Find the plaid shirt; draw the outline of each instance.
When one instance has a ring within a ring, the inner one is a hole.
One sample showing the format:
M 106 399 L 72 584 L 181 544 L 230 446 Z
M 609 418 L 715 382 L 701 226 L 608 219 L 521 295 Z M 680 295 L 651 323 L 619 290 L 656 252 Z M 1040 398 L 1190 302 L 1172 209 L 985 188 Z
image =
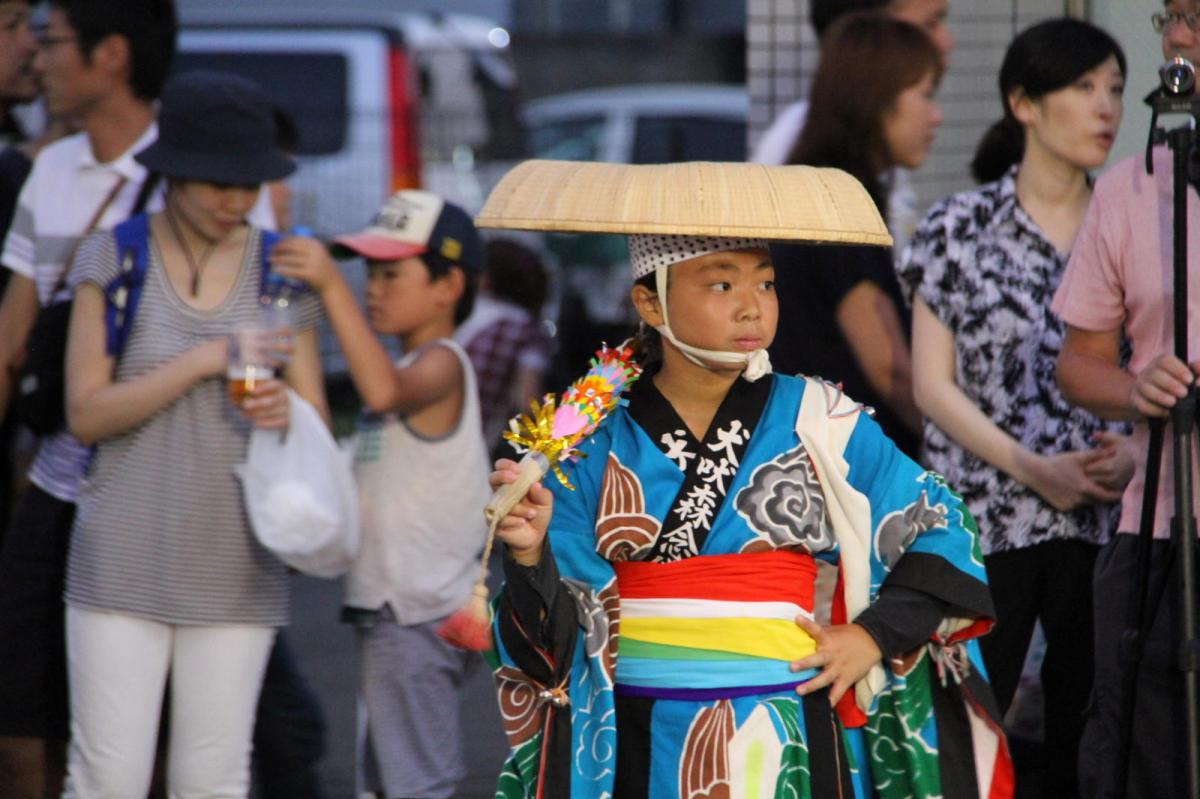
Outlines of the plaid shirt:
M 476 371 L 484 436 L 489 445 L 497 441 L 509 417 L 517 408 L 511 395 L 512 385 L 519 369 L 544 371 L 549 363 L 550 341 L 538 321 L 527 311 L 514 304 L 488 297 L 480 297 L 472 314 L 456 332 L 456 339 L 464 346 Z

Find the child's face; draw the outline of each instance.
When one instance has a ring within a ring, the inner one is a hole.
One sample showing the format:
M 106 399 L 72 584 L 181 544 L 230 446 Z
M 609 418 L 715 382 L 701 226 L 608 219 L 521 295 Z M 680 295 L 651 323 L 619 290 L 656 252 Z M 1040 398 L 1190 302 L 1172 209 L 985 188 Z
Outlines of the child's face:
M 778 319 L 778 304 L 774 289 L 774 268 L 766 250 L 737 250 L 709 254 L 672 265 L 668 290 L 668 318 L 672 331 L 679 340 L 692 346 L 719 351 L 748 352 L 767 347 L 773 340 Z M 658 320 L 647 319 L 651 324 L 662 323 Z
M 369 260 L 366 302 L 369 321 L 377 332 L 390 335 L 404 335 L 417 329 L 435 316 L 441 300 L 439 288 L 443 280 L 434 280 L 425 264 L 418 256 L 388 261 Z

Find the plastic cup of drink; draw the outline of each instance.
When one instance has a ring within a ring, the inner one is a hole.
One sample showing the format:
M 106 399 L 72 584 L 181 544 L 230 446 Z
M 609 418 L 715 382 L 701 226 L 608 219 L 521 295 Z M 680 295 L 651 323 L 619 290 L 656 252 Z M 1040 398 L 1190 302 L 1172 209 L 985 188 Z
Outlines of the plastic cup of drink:
M 274 332 L 254 329 L 237 331 L 230 336 L 228 351 L 227 380 L 228 392 L 231 402 L 240 408 L 260 383 L 272 379 L 277 375 L 271 347 Z
M 227 371 L 227 378 L 228 392 L 231 402 L 240 408 L 249 396 L 253 394 L 257 384 L 275 377 L 275 370 L 270 367 L 249 365 L 240 368 L 231 366 Z

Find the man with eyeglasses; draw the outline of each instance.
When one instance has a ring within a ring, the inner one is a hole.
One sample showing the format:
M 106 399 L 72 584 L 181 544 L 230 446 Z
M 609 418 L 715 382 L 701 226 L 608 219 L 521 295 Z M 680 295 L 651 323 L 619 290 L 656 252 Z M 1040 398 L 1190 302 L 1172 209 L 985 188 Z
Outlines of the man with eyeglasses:
M 1161 34 L 1166 33 L 1177 24 L 1182 24 L 1192 31 L 1200 30 L 1200 12 L 1194 11 L 1172 11 L 1168 6 L 1168 10 L 1152 14 L 1151 19 L 1154 31 Z
M 1149 417 L 1164 418 L 1200 372 L 1200 360 L 1186 365 L 1173 355 L 1172 200 L 1172 153 L 1164 146 L 1154 151 L 1154 174 L 1147 174 L 1142 153 L 1113 165 L 1098 181 L 1051 309 L 1068 325 L 1057 368 L 1064 397 L 1101 417 L 1134 422 L 1131 450 L 1137 469 L 1124 494 L 1118 532 L 1098 556 L 1094 574 L 1095 653 L 1094 698 L 1081 745 L 1080 795 L 1100 798 L 1116 796 L 1119 767 L 1124 758 L 1119 739 L 1125 661 L 1120 640 L 1127 622 L 1129 598 L 1134 588 L 1136 541 L 1144 489 Z M 1128 797 L 1187 797 L 1185 703 L 1175 650 L 1179 620 L 1175 591 L 1166 591 L 1148 633 L 1138 682 L 1129 766 Z M 1200 1 L 1172 0 L 1150 18 L 1167 60 L 1178 55 L 1200 64 Z M 1164 452 L 1155 515 L 1151 584 L 1175 585 L 1169 551 L 1169 524 L 1174 513 L 1172 457 Z M 1190 189 L 1187 196 L 1189 293 L 1189 353 L 1200 355 L 1200 219 L 1200 195 Z M 1122 338 L 1132 342 L 1132 354 L 1126 366 L 1121 362 Z
M 0 416 L 13 390 L 14 366 L 20 362 L 40 307 L 70 294 L 61 278 L 70 265 L 75 244 L 90 228 L 107 229 L 129 216 L 147 173 L 131 156 L 155 139 L 155 103 L 170 68 L 177 33 L 173 0 L 51 0 L 47 25 L 36 45 L 33 66 L 43 87 L 50 117 L 78 119 L 84 131 L 54 143 L 39 153 L 21 193 L 0 261 L 12 273 L 0 306 Z M 30 473 L 30 482 L 17 501 L 0 555 L 0 794 L 7 799 L 57 795 L 62 787 L 63 756 L 68 729 L 63 587 L 66 551 L 87 452 L 67 431 L 41 438 Z

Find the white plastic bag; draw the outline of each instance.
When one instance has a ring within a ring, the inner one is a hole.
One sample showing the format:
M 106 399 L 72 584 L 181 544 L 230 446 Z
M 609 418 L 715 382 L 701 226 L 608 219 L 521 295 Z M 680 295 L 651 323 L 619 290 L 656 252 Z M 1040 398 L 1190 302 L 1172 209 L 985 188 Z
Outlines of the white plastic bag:
M 286 436 L 277 430 L 254 429 L 245 462 L 234 467 L 241 480 L 249 519 L 259 542 L 291 567 L 317 577 L 336 577 L 348 571 L 357 553 L 359 542 L 357 495 L 351 466 L 352 452 L 342 452 L 313 406 L 289 389 L 290 419 Z

